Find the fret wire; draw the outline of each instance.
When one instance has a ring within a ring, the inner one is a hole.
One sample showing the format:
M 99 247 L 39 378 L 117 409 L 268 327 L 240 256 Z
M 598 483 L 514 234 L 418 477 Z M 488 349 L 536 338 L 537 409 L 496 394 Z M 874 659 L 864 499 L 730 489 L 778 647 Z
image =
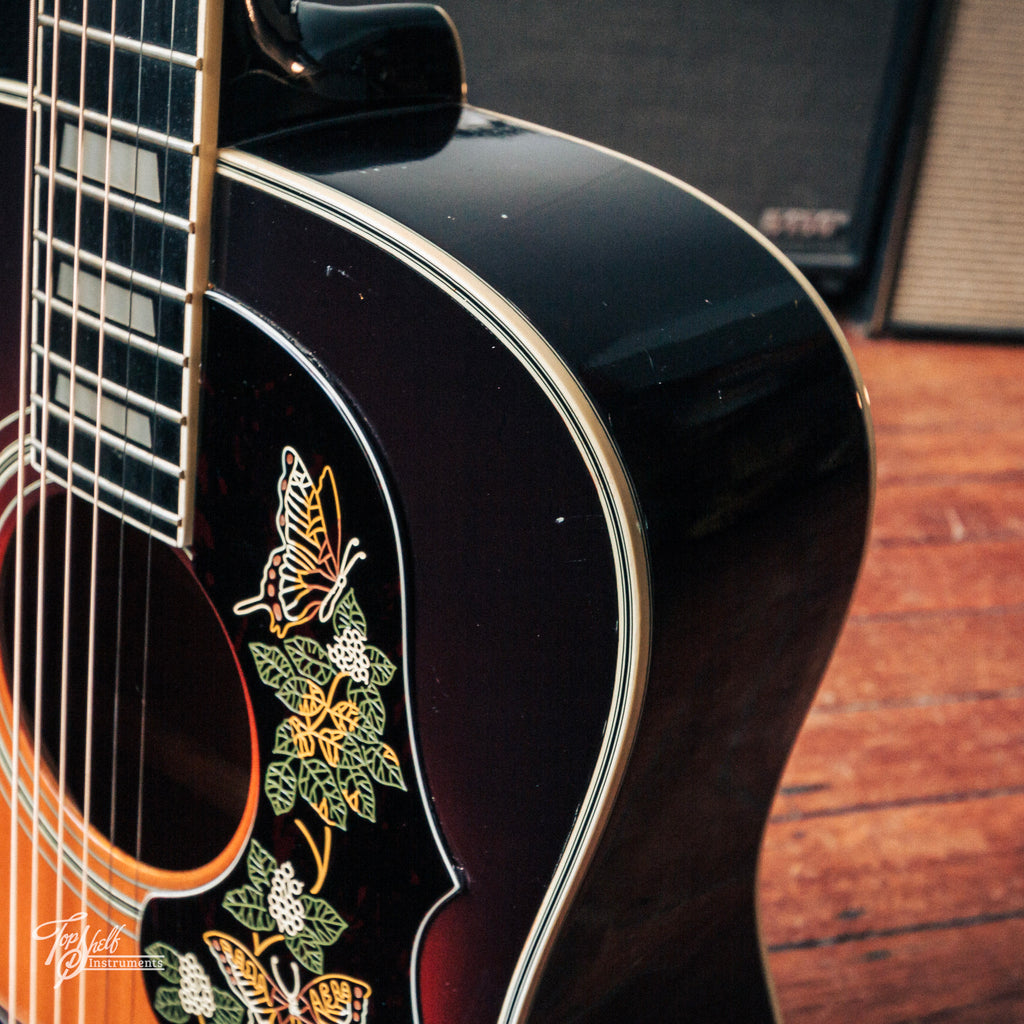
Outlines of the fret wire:
M 175 511 L 168 510 L 158 503 L 141 497 L 119 484 L 113 483 L 100 474 L 98 480 L 101 489 L 161 520 L 169 525 L 180 526 L 182 517 Z M 76 462 L 74 468 L 74 473 L 90 483 L 96 481 L 98 474 Z M 46 453 L 45 457 L 56 462 L 66 470 L 69 461 L 67 456 L 52 448 Z M 66 477 L 58 475 L 51 470 L 46 473 L 51 483 L 66 484 Z M 73 491 L 89 501 L 93 501 L 93 493 L 76 486 L 71 487 Z M 122 516 L 123 508 L 100 501 L 101 506 L 118 516 Z M 33 437 L 29 443 L 37 459 L 41 457 L 40 452 L 41 444 Z M 148 525 L 138 520 L 132 519 L 133 523 L 145 530 L 149 529 Z
M 112 46 L 117 49 L 198 71 L 202 69 L 202 62 L 200 58 L 192 54 L 133 39 L 125 36 L 113 35 L 108 31 L 91 27 L 85 28 L 80 24 L 61 20 L 58 27 L 60 32 L 80 38 L 84 32 L 87 39 L 91 42 Z M 56 20 L 50 15 L 39 15 L 39 25 L 53 30 Z
M 185 232 L 191 232 L 195 227 L 188 219 L 175 215 L 148 204 L 112 193 L 106 193 L 102 187 L 92 185 L 83 181 L 80 188 L 82 194 L 101 201 L 109 201 L 110 205 L 126 212 L 135 214 L 168 227 Z M 54 173 L 54 183 L 75 191 L 79 191 L 79 184 L 75 178 L 58 171 Z M 36 166 L 36 175 L 47 180 L 50 176 L 49 168 L 41 164 Z
M 130 284 L 133 289 L 137 287 L 154 294 L 182 303 L 190 302 L 190 296 L 184 289 L 122 266 L 110 260 L 106 260 L 88 251 L 56 237 L 37 230 L 33 235 L 41 244 L 52 244 L 57 253 L 73 259 L 77 252 L 80 262 L 96 270 L 106 268 L 108 275 Z
M 113 131 L 118 135 L 136 139 L 159 148 L 166 148 L 191 156 L 195 156 L 196 144 L 190 140 L 167 134 L 116 118 L 107 118 L 106 114 L 89 108 L 83 109 L 69 101 L 58 99 L 56 106 L 57 112 L 69 118 L 77 119 L 81 114 L 88 125 L 106 129 L 108 121 Z M 48 108 L 52 108 L 52 98 L 47 94 L 37 96 L 37 102 Z
M 106 376 L 101 377 L 80 364 L 75 365 L 69 360 L 54 352 L 47 353 L 41 346 L 32 345 L 32 353 L 39 357 L 49 359 L 52 365 L 69 372 L 74 371 L 76 380 L 82 380 L 99 388 L 113 397 L 121 399 L 135 407 L 146 411 L 168 422 L 185 426 L 185 418 L 179 409 L 163 405 L 110 379 Z
M 104 252 L 108 259 L 122 266 L 129 266 L 148 276 L 164 280 L 180 288 L 186 288 L 189 234 L 181 231 L 164 231 L 156 221 L 134 217 L 125 210 L 113 209 L 90 197 L 83 197 L 83 226 L 86 230 L 82 247 L 94 253 Z M 54 235 L 66 240 L 71 238 L 73 207 L 77 197 L 64 188 L 58 191 L 55 210 Z M 104 216 L 107 220 L 106 250 L 102 228 Z M 44 229 L 45 223 L 40 221 L 39 227 Z
M 119 452 L 129 455 L 137 461 L 174 479 L 180 476 L 181 470 L 179 465 L 162 458 L 134 444 L 124 435 L 111 432 L 107 427 L 100 427 L 99 431 L 101 441 Z M 46 401 L 39 395 L 32 395 L 32 402 L 41 409 L 45 404 L 47 414 L 55 417 L 65 424 L 72 424 L 75 431 L 82 431 L 94 439 L 97 431 L 96 423 L 76 412 L 73 418 L 68 410 L 52 401 Z
M 68 467 L 67 486 L 76 491 L 87 475 L 89 435 L 104 460 L 94 469 L 104 495 L 82 494 L 157 537 L 181 546 L 191 538 L 192 469 L 195 455 L 190 411 L 196 398 L 194 347 L 198 344 L 199 309 L 189 300 L 206 286 L 207 243 L 203 185 L 213 165 L 200 159 L 200 140 L 215 142 L 211 103 L 204 99 L 207 84 L 203 4 L 197 13 L 198 23 L 177 20 L 135 23 L 132 18 L 106 25 L 69 5 L 64 15 L 58 0 L 48 13 L 34 18 L 32 52 L 40 56 L 28 95 L 36 126 L 31 175 L 35 199 L 30 227 L 31 373 L 34 396 L 50 396 L 46 381 L 56 373 L 62 403 L 69 379 L 82 381 L 84 403 L 96 403 L 100 423 L 94 428 L 70 407 L 65 414 L 41 397 L 28 403 L 45 473 L 51 446 L 55 462 Z M 147 483 L 148 465 L 109 446 L 124 415 L 127 438 L 155 452 L 169 464 L 178 456 L 174 479 L 161 473 L 155 484 Z M 79 238 L 78 204 L 102 207 L 103 239 L 96 237 L 96 223 Z M 124 506 L 129 500 L 144 511 L 153 502 L 177 516 L 163 515 L 176 529 L 146 520 L 146 511 L 126 516 Z M 100 138 L 115 146 L 113 177 L 99 158 Z M 84 364 L 73 343 L 79 330 L 90 332 Z M 119 224 L 113 252 L 107 250 L 107 214 Z M 103 358 L 103 338 L 108 337 L 117 356 L 112 363 Z M 55 444 L 46 442 L 48 413 L 54 415 Z M 101 416 L 103 396 L 123 407 Z M 115 301 L 114 317 L 103 314 L 107 297 Z M 74 236 L 68 218 L 72 199 L 76 205 Z M 117 68 L 127 93 L 111 84 Z M 98 71 L 109 77 L 104 101 Z M 75 94 L 71 75 L 83 78 L 88 77 Z M 78 62 L 63 51 L 81 48 Z M 114 295 L 107 296 L 103 281 L 109 280 Z M 140 296 L 138 316 L 130 297 Z M 68 454 L 58 461 L 57 450 L 64 446 Z M 143 374 L 133 392 L 135 370 Z M 74 298 L 84 288 L 83 303 Z
M 181 367 L 187 366 L 186 357 L 181 353 L 155 343 L 144 337 L 110 322 L 103 323 L 100 318 L 80 308 L 77 312 L 78 321 L 97 330 L 103 330 L 110 336 L 131 347 L 155 356 L 171 364 Z M 51 309 L 61 312 L 70 320 L 74 315 L 71 304 L 51 296 L 49 303 Z M 33 296 L 36 300 L 45 305 L 48 299 L 42 290 L 34 289 Z

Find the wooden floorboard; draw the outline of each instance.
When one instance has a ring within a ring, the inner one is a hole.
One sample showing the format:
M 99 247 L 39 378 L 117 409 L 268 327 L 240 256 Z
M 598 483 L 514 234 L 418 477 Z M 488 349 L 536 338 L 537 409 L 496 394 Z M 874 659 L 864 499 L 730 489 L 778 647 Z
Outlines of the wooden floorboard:
M 840 1021 L 861 1024 L 1001 1024 L 1024 1020 L 1024 920 L 1013 918 L 945 928 L 928 928 L 776 953 L 772 957 L 777 991 L 788 1021 L 802 1021 L 811 1024 L 835 1024 Z
M 815 711 L 892 707 L 952 700 L 976 700 L 1024 694 L 1024 606 L 911 615 L 866 617 L 849 620 L 840 640 L 830 669 L 818 694 Z M 922 689 L 921 680 L 927 678 L 929 685 Z
M 901 484 L 892 480 L 883 483 L 873 525 L 873 539 L 876 545 L 940 544 L 1019 539 L 1024 537 L 1024 477 L 1003 479 L 995 487 L 992 479 L 964 479 L 962 475 L 959 481 L 944 483 Z
M 970 543 L 942 543 L 885 547 L 866 563 L 853 604 L 853 615 L 895 616 L 914 612 L 979 610 L 1017 605 L 1024 594 L 1024 539 L 1006 541 L 981 541 Z
M 770 905 L 770 950 L 779 951 L 826 943 L 830 945 L 921 930 L 949 929 L 963 922 L 988 922 L 1008 916 L 1024 918 L 1024 873 L 1019 871 L 1024 842 L 1019 826 L 1024 817 L 1024 792 L 899 806 L 884 805 L 818 818 L 810 828 L 806 821 L 780 823 L 770 831 L 766 854 L 789 865 L 790 888 Z M 836 850 L 846 850 L 842 859 L 833 859 Z
M 851 343 L 872 399 L 878 458 L 878 490 L 872 540 L 846 628 L 785 774 L 765 838 L 760 887 L 762 925 L 779 1004 L 787 1024 L 854 1021 L 882 1024 L 917 1021 L 989 1024 L 1024 1021 L 1024 347 L 874 341 L 851 332 Z
M 939 702 L 907 707 L 879 707 L 812 715 L 806 725 L 776 801 L 771 821 L 846 812 L 883 805 L 904 806 L 913 802 L 959 799 L 995 792 L 1024 790 L 1024 696 L 983 701 Z

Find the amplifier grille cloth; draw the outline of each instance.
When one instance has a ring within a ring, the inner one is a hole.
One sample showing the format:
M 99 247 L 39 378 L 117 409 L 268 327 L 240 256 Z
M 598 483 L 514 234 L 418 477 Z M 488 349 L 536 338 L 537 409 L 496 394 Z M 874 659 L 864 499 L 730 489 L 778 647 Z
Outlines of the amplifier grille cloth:
M 1020 0 L 962 0 L 956 10 L 948 52 L 941 73 L 888 318 L 892 327 L 1024 331 L 1024 2 Z

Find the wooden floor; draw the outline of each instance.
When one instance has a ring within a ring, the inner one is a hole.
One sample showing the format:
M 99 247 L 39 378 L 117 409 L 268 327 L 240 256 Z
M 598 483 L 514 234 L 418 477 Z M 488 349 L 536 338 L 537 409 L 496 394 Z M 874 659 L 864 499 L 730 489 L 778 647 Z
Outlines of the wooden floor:
M 876 428 L 879 483 L 873 536 L 850 618 L 785 775 L 768 830 L 762 867 L 760 911 L 778 996 L 786 1024 L 932 1022 L 984 1024 L 1024 1021 L 1024 346 L 941 345 L 866 340 L 853 335 L 854 351 L 871 396 Z

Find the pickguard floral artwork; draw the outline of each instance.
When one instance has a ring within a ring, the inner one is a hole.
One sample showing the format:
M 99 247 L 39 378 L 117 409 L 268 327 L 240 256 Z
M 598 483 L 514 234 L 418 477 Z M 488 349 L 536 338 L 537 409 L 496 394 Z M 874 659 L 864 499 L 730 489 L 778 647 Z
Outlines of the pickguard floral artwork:
M 282 941 L 293 958 L 315 973 L 323 970 L 323 947 L 333 944 L 347 927 L 347 923 L 326 900 L 303 891 L 306 883 L 298 879 L 290 860 L 280 864 L 255 840 L 251 839 L 247 856 L 248 884 L 230 891 L 226 894 L 223 905 L 242 925 L 253 933 L 254 952 L 261 953 L 275 942 Z M 255 934 L 272 933 L 269 937 L 257 940 Z
M 332 469 L 325 467 L 315 483 L 295 448 L 283 449 L 276 528 L 281 543 L 270 552 L 257 595 L 233 606 L 239 616 L 265 610 L 274 642 L 251 641 L 248 648 L 260 682 L 272 691 L 283 709 L 262 783 L 262 794 L 277 820 L 286 818 L 307 844 L 316 876 L 303 879 L 291 859 L 279 860 L 253 836 L 245 854 L 246 881 L 226 891 L 220 905 L 238 928 L 204 930 L 205 949 L 182 952 L 159 940 L 146 946 L 146 953 L 164 963 L 153 1004 L 158 1014 L 175 1024 L 195 1020 L 217 1024 L 359 1024 L 367 1020 L 372 985 L 361 979 L 325 970 L 325 955 L 352 923 L 320 893 L 332 866 L 332 836 L 355 819 L 376 823 L 379 787 L 407 790 L 398 754 L 384 740 L 388 712 L 382 692 L 396 675 L 396 664 L 369 642 L 369 623 L 347 579 L 352 567 L 367 556 L 353 537 L 342 547 L 338 493 Z M 290 635 L 297 626 L 319 623 L 324 643 L 308 635 Z M 316 814 L 323 838 L 297 812 L 303 805 Z M 211 958 L 221 974 L 217 979 L 203 964 Z
M 281 960 L 276 956 L 269 957 L 269 973 L 251 949 L 227 933 L 210 931 L 203 936 L 231 989 L 230 993 L 214 985 L 196 956 L 191 953 L 181 954 L 165 943 L 154 943 L 147 947 L 147 955 L 160 957 L 164 963 L 160 974 L 168 984 L 157 987 L 153 1006 L 163 1018 L 180 1024 L 193 1020 L 212 1024 L 311 1024 L 364 1024 L 371 990 L 364 982 L 341 973 L 322 974 L 303 984 L 298 966 L 292 960 L 289 981 L 283 976 Z
M 153 1003 L 154 1009 L 167 1020 L 180 1024 L 193 1020 L 205 1021 L 211 1024 L 240 1024 L 245 1018 L 245 1009 L 230 993 L 213 985 L 209 975 L 193 953 L 181 954 L 165 943 L 158 942 L 148 945 L 146 955 L 161 959 L 163 966 L 159 972 L 166 984 L 157 987 Z
M 264 782 L 265 794 L 278 815 L 290 812 L 297 798 L 304 799 L 328 826 L 346 829 L 349 812 L 375 822 L 377 785 L 406 789 L 397 753 L 381 739 L 387 721 L 381 690 L 394 676 L 395 666 L 382 652 L 367 643 L 367 622 L 351 589 L 339 601 L 333 616 L 334 640 L 325 647 L 306 637 L 287 638 L 281 645 L 253 644 L 249 646 L 261 681 L 276 692 L 278 699 L 291 712 L 278 727 L 273 751 L 275 758 L 269 765 Z

